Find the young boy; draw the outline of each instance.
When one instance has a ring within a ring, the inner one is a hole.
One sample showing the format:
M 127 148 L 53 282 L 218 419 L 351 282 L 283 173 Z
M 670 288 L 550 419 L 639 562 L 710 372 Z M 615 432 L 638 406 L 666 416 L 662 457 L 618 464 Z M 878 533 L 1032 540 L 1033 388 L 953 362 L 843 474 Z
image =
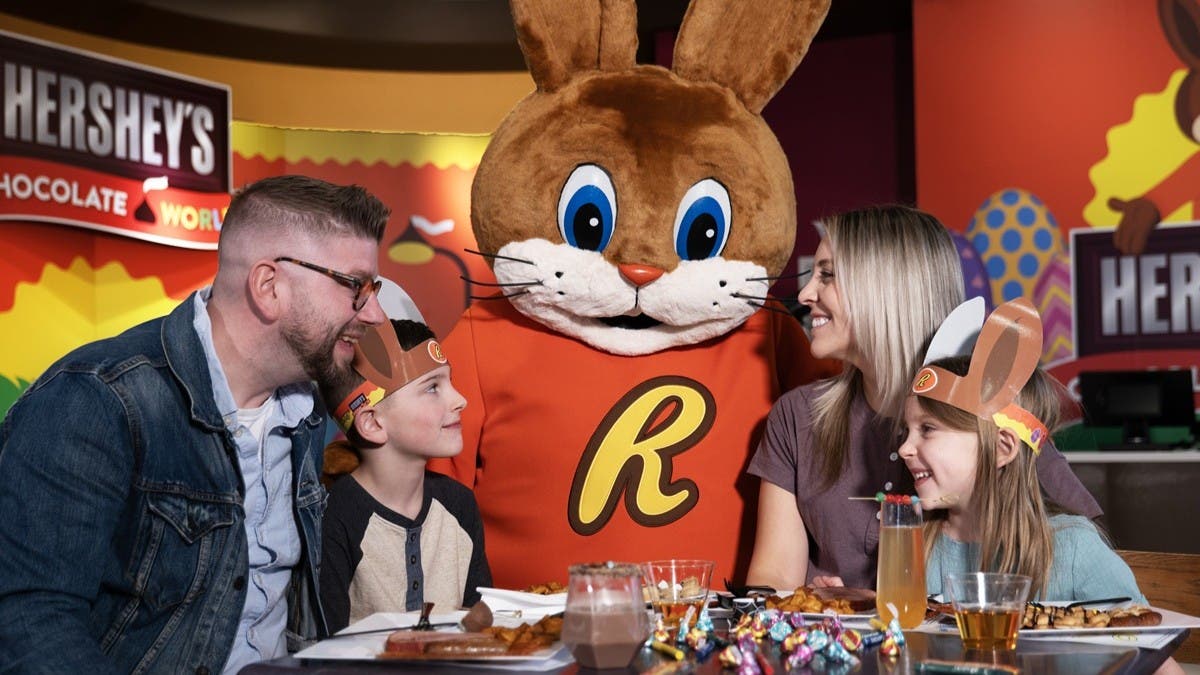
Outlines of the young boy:
M 354 372 L 347 381 L 329 386 L 324 393 L 330 404 L 339 402 L 334 414 L 360 459 L 359 467 L 336 482 L 331 490 L 323 522 L 323 551 L 320 575 L 320 595 L 330 633 L 378 611 L 418 611 L 424 602 L 433 602 L 443 610 L 472 605 L 479 600 L 478 586 L 491 586 L 491 574 L 484 554 L 482 522 L 471 491 L 451 478 L 424 470 L 427 458 L 455 456 L 462 450 L 460 415 L 467 402 L 450 384 L 450 367 L 428 326 L 409 320 L 396 320 L 369 328 L 355 345 Z

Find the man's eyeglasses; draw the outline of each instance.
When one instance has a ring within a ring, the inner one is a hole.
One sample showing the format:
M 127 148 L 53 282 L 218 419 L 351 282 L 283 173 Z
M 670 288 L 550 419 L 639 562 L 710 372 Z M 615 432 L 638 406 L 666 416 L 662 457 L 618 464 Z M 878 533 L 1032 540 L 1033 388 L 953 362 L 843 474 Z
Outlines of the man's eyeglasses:
M 360 311 L 367 302 L 372 294 L 379 292 L 382 284 L 381 280 L 367 280 L 321 266 L 306 261 L 284 256 L 274 258 L 274 262 L 289 262 L 320 273 L 333 279 L 339 283 L 352 289 L 354 293 L 353 308 L 355 312 Z

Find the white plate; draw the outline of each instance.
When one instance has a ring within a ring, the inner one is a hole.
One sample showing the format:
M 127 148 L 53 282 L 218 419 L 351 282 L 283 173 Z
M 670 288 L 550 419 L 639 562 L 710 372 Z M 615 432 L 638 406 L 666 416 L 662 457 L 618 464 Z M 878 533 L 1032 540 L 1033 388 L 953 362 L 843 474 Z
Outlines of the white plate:
M 496 668 L 507 668 L 523 671 L 542 671 L 562 668 L 572 662 L 572 658 L 561 642 L 527 655 L 499 655 L 462 658 L 423 657 L 417 658 L 378 658 L 384 649 L 389 632 L 340 638 L 334 637 L 319 642 L 295 654 L 300 659 L 342 661 L 435 661 L 440 662 L 451 661 L 465 665 L 483 665 Z M 420 614 L 416 612 L 399 613 L 376 613 L 352 624 L 341 632 L 346 633 L 413 626 Z M 430 621 L 436 623 L 460 621 L 466 611 L 431 614 Z M 518 625 L 523 621 L 496 617 L 496 624 L 510 627 Z M 458 629 L 447 629 L 443 632 L 463 632 Z
M 492 599 L 502 600 L 510 604 L 531 607 L 566 606 L 567 592 L 552 594 L 538 594 L 512 590 L 486 587 L 478 587 L 477 590 L 485 601 Z M 492 603 L 488 602 L 489 607 L 495 607 Z
M 1020 634 L 1022 638 L 1053 639 L 1057 637 L 1066 638 L 1083 635 L 1110 635 L 1135 632 L 1151 632 L 1174 631 L 1182 629 L 1200 629 L 1200 618 L 1187 615 L 1165 609 L 1152 607 L 1152 609 L 1162 615 L 1162 621 L 1159 625 L 1149 626 L 1105 627 L 1058 629 L 1021 629 Z M 951 621 L 927 621 L 915 630 L 923 632 L 944 633 L 958 633 L 957 626 Z M 1068 604 L 1064 603 L 1041 603 L 1046 605 L 1055 604 Z

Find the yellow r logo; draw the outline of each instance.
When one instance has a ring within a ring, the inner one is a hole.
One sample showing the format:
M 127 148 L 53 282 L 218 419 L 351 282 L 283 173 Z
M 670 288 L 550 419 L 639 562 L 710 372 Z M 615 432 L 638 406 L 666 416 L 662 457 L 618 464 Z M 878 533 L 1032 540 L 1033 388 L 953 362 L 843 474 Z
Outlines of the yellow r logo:
M 623 492 L 627 510 L 634 521 L 646 526 L 661 526 L 677 520 L 689 511 L 699 499 L 699 491 L 693 480 L 672 478 L 672 457 L 689 449 L 705 437 L 712 426 L 716 411 L 715 401 L 710 391 L 697 381 L 677 376 L 664 376 L 649 380 L 635 387 L 618 401 L 606 415 L 589 441 L 575 472 L 568 505 L 568 518 L 572 528 L 582 535 L 597 533 L 610 519 Z

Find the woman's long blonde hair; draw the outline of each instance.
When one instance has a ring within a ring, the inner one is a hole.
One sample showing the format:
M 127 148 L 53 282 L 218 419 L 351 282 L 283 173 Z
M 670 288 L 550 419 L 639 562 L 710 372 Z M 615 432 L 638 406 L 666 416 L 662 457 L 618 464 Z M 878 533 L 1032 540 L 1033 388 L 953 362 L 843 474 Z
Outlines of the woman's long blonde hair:
M 997 448 L 999 429 L 992 420 L 985 420 L 953 406 L 923 397 L 917 397 L 918 403 L 925 412 L 951 429 L 976 433 L 978 440 L 978 462 L 972 499 L 967 507 L 973 515 L 974 531 L 980 535 L 980 570 L 1027 575 L 1033 579 L 1032 588 L 1044 592 L 1054 553 L 1054 535 L 1048 520 L 1050 511 L 1042 495 L 1033 451 L 1021 441 L 1015 458 L 1003 467 L 997 468 Z M 1064 386 L 1038 368 L 1020 391 L 1015 402 L 1039 419 L 1052 431 L 1058 426 L 1062 406 L 1067 400 Z M 926 513 L 925 535 L 926 557 L 931 553 L 946 517 L 946 511 L 940 510 Z M 959 375 L 966 375 L 970 357 L 954 357 L 935 361 L 936 365 Z
M 951 235 L 937 219 L 927 213 L 904 205 L 866 207 L 824 219 L 824 234 L 832 251 L 833 269 L 843 309 L 849 320 L 854 349 L 871 364 L 881 403 L 880 416 L 899 421 L 912 376 L 923 357 L 923 347 L 949 313 L 963 300 L 964 288 L 960 261 Z M 848 449 L 850 408 L 854 398 L 863 391 L 862 371 L 847 362 L 841 374 L 830 381 L 814 400 L 813 432 L 823 488 L 832 484 L 843 470 Z

